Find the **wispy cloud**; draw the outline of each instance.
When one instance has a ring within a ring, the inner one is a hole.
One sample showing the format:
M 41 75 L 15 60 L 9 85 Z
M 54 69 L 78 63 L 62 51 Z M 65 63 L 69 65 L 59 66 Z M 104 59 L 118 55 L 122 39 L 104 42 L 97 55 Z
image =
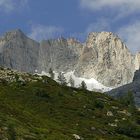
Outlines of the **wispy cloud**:
M 133 23 L 123 27 L 118 30 L 118 33 L 121 38 L 125 40 L 125 44 L 126 43 L 128 48 L 134 53 L 138 52 L 139 50 L 140 52 L 140 21 L 137 21 Z
M 109 8 L 115 12 L 116 15 L 117 13 L 117 18 L 123 17 L 133 13 L 136 12 L 140 12 L 139 6 L 140 8 L 140 0 L 78 0 L 80 1 L 80 5 L 83 9 L 84 8 L 88 9 L 92 11 L 97 11 L 97 10 L 99 11 L 103 9 L 104 8 L 108 9 Z
M 102 16 L 104 16 L 104 11 L 107 10 L 111 12 L 108 15 L 107 19 L 102 19 L 99 15 L 97 22 L 94 22 L 89 25 L 86 32 L 97 31 L 102 31 L 115 30 L 117 34 L 121 37 L 122 40 L 124 40 L 128 48 L 134 53 L 135 53 L 138 51 L 140 51 L 140 21 L 135 21 L 133 17 L 134 14 L 134 16 L 138 13 L 140 13 L 140 0 L 79 0 L 81 8 L 86 9 L 90 11 L 102 13 Z M 132 18 L 133 19 L 130 24 L 130 22 L 125 23 L 125 25 L 120 25 L 117 27 L 114 27 L 114 25 L 120 23 L 122 19 L 128 19 L 128 16 Z M 115 29 L 112 29 L 112 25 L 114 28 Z
M 136 52 L 140 52 L 140 21 L 137 20 L 137 21 L 130 23 L 128 23 L 128 24 L 121 27 L 118 27 L 118 29 L 116 29 L 116 35 L 117 33 L 120 37 L 123 42 L 124 40 L 124 42 L 132 53 L 135 54 Z M 89 24 L 89 25 L 86 30 L 85 33 L 86 35 L 91 32 L 96 32 L 107 31 L 111 31 L 111 21 L 109 19 L 101 18 L 101 19 L 96 21 L 96 22 Z
M 70 34 L 70 37 L 74 37 L 81 41 L 85 41 L 89 33 L 94 32 L 111 31 L 109 30 L 111 30 L 110 27 L 111 26 L 110 23 L 111 21 L 109 19 L 105 18 L 102 18 L 98 19 L 95 21 L 89 24 L 85 30 L 83 32 L 75 33 Z
M 108 31 L 110 30 L 110 23 L 109 19 L 103 18 L 102 18 L 98 19 L 98 20 L 94 22 L 89 24 L 86 30 L 86 33 L 95 32 Z
M 52 38 L 62 36 L 60 35 L 64 32 L 63 28 L 54 26 L 49 26 L 43 25 L 37 24 L 39 25 L 32 25 L 31 30 L 31 34 L 30 32 L 28 36 L 32 38 L 33 39 L 40 41 L 40 40 Z
M 10 13 L 17 10 L 18 8 L 18 10 L 23 8 L 23 7 L 27 5 L 28 1 L 29 0 L 0 0 L 0 12 Z
M 116 34 L 118 34 L 122 41 L 126 44 L 130 51 L 134 54 L 138 52 L 140 52 L 140 21 L 137 20 L 137 21 L 130 23 L 121 27 L 118 27 L 118 29 L 116 29 Z M 90 24 L 88 26 L 83 33 L 76 33 L 72 34 L 74 37 L 79 38 L 83 41 L 84 40 L 85 40 L 90 32 L 98 32 L 107 31 L 111 31 L 111 21 L 109 19 L 101 18 L 102 19 L 98 20 L 97 21 Z

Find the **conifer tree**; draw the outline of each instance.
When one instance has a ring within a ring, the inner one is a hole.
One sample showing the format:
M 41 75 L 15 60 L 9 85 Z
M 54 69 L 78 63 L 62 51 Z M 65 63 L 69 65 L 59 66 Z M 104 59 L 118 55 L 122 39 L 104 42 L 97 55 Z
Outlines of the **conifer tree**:
M 81 83 L 81 89 L 87 89 L 87 86 L 85 82 L 83 80 Z
M 53 79 L 54 79 L 55 74 L 54 73 L 51 67 L 49 70 L 49 74 L 52 80 Z
M 73 78 L 71 77 L 73 76 L 70 76 L 69 83 L 71 87 L 74 87 L 75 86 L 75 82 Z
M 64 77 L 64 73 L 60 72 L 58 76 L 58 79 L 57 79 L 61 85 L 65 85 L 63 86 L 67 85 L 66 78 Z

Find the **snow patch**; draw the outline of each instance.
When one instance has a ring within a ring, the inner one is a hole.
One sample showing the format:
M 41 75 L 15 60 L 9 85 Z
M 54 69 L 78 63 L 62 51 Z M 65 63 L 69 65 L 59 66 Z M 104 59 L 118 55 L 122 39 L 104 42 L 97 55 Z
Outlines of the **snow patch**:
M 72 78 L 73 79 L 75 83 L 75 87 L 78 87 L 76 88 L 80 87 L 82 81 L 84 81 L 86 83 L 87 87 L 87 89 L 91 91 L 95 91 L 106 92 L 111 90 L 114 88 L 107 87 L 100 83 L 96 80 L 93 78 L 89 79 L 78 77 L 77 78 L 74 74 L 74 71 L 69 72 L 65 73 L 63 72 L 65 77 L 68 83 L 71 76 Z M 44 71 L 43 70 L 41 74 L 37 74 L 41 76 L 44 75 L 49 76 L 49 73 L 47 73 Z M 54 71 L 55 76 L 54 79 L 54 80 L 58 82 L 57 78 L 59 73 Z M 70 86 L 70 84 L 67 85 Z
M 105 92 L 113 89 L 109 87 L 107 87 L 103 85 L 93 78 L 89 79 L 78 77 L 77 78 L 74 74 L 74 71 L 70 72 L 69 72 L 65 74 L 64 75 L 68 81 L 69 80 L 71 76 L 75 82 L 75 87 L 79 87 L 80 86 L 82 81 L 84 81 L 86 83 L 87 87 L 88 90 L 93 91 L 100 91 Z

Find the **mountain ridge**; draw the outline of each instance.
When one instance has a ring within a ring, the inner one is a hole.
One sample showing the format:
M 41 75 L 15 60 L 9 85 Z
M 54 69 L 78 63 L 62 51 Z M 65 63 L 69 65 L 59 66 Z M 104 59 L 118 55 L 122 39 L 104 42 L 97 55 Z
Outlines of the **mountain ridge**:
M 0 39 L 0 65 L 3 66 L 22 71 L 34 73 L 36 70 L 40 73 L 43 71 L 47 72 L 51 67 L 55 71 L 59 72 L 62 71 L 64 72 L 75 71 L 75 76 L 89 79 L 93 78 L 101 83 L 106 86 L 112 87 L 116 87 L 132 82 L 135 70 L 135 69 L 139 67 L 140 58 L 133 55 L 131 53 L 126 46 L 120 39 L 116 34 L 109 32 L 103 32 L 97 33 L 93 32 L 88 35 L 86 43 L 81 43 L 74 38 L 66 39 L 62 37 L 57 39 L 53 39 L 45 40 L 41 41 L 40 43 L 29 38 L 20 30 L 18 29 L 13 31 L 6 33 L 7 34 L 6 38 L 5 36 Z

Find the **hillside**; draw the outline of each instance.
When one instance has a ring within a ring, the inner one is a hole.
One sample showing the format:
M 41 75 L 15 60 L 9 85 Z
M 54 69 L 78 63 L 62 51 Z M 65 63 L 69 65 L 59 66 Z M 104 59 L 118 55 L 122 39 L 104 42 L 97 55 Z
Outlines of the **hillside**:
M 42 77 L 35 75 L 28 74 L 1 68 L 0 73 L 0 139 L 3 140 L 73 140 L 77 139 L 90 140 L 136 140 L 140 137 L 140 113 L 125 106 L 119 102 L 106 95 L 98 93 L 86 91 L 87 90 L 78 89 L 62 86 L 57 83 L 49 78 L 44 76 Z

